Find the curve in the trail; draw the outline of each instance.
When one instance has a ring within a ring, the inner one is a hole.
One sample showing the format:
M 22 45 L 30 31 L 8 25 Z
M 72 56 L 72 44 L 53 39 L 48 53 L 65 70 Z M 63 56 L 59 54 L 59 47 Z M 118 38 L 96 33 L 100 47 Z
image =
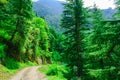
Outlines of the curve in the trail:
M 9 80 L 48 80 L 44 77 L 46 76 L 38 71 L 39 66 L 32 66 L 34 67 L 29 67 L 25 68 L 19 72 L 14 76 Z

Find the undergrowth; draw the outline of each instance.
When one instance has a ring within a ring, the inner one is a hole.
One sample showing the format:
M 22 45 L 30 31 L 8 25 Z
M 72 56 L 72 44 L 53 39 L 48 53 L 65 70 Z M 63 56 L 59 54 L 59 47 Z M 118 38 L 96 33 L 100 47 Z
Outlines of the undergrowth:
M 65 74 L 69 73 L 68 72 L 68 70 L 66 66 L 65 65 L 53 64 L 48 64 L 50 65 L 45 65 L 40 68 L 39 69 L 39 70 L 47 75 L 48 80 L 68 80 L 65 78 Z

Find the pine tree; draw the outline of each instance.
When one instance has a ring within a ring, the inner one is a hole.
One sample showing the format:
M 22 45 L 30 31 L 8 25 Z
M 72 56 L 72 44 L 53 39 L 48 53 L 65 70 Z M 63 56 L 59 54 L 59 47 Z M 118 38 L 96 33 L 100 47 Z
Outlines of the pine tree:
M 103 75 L 98 73 L 99 72 L 103 73 L 102 72 L 103 67 L 104 69 L 103 58 L 104 60 L 103 54 L 104 56 L 103 52 L 104 52 L 103 48 L 102 48 L 104 43 L 101 42 L 103 42 L 102 40 L 102 36 L 103 38 L 102 34 L 104 31 L 102 21 L 103 19 L 101 10 L 97 8 L 96 4 L 94 4 L 93 8 L 88 10 L 89 16 L 88 21 L 89 19 L 89 26 L 90 28 L 87 33 L 85 38 L 86 42 L 85 41 L 86 47 L 86 54 L 84 54 L 84 60 L 85 58 L 84 62 L 85 60 L 84 64 L 85 72 L 87 75 L 85 76 L 88 76 L 83 79 L 87 80 L 91 80 L 93 79 L 98 80 L 102 80 L 102 79 L 104 80 L 102 76 L 100 75 Z M 96 74 L 97 73 L 97 76 Z
M 120 20 L 120 13 L 119 15 L 120 9 L 120 0 L 115 0 L 116 8 L 117 12 L 114 17 L 118 20 Z
M 93 7 L 93 11 L 91 15 L 92 25 L 93 26 L 90 31 L 90 33 L 88 39 L 87 38 L 88 43 L 86 43 L 88 46 L 88 54 L 86 54 L 86 63 L 88 63 L 84 65 L 87 66 L 84 68 L 87 68 L 88 74 L 87 72 L 88 79 L 87 76 L 85 80 L 89 80 L 93 79 L 98 80 L 113 80 L 113 79 L 117 80 L 119 78 L 118 73 L 120 71 L 116 71 L 118 70 L 119 61 L 118 59 L 120 59 L 117 52 L 120 50 L 116 50 L 119 48 L 119 33 L 120 27 L 119 29 L 119 24 L 116 24 L 116 21 L 112 20 L 104 21 L 102 17 L 101 11 L 95 7 L 94 9 Z M 114 64 L 117 63 L 118 63 L 118 64 Z M 114 72 L 114 76 L 113 74 Z
M 83 71 L 82 70 L 82 66 L 83 68 L 82 63 L 83 65 L 82 60 L 82 56 L 83 48 L 82 44 L 83 46 L 82 42 L 83 36 L 82 31 L 85 18 L 83 10 L 83 7 L 82 0 L 67 0 L 67 2 L 64 6 L 65 10 L 63 12 L 62 20 L 61 25 L 64 29 L 65 30 L 64 34 L 65 34 L 67 38 L 66 39 L 66 54 L 68 62 L 68 64 L 71 68 L 72 73 L 73 71 L 74 76 L 78 76 L 81 77 Z M 77 70 L 74 69 L 77 68 Z

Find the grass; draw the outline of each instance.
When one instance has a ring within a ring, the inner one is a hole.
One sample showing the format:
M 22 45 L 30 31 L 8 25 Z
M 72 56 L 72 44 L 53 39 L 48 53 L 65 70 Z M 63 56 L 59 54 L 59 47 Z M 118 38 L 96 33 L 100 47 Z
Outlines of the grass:
M 43 65 L 40 69 L 39 67 L 39 71 L 44 73 L 45 74 L 46 74 L 48 80 L 67 80 L 64 76 L 65 73 L 67 73 L 67 70 L 65 66 L 56 64 L 51 64 L 47 65 Z
M 10 77 L 16 73 L 18 69 L 12 70 L 11 70 L 0 64 L 0 80 L 8 80 Z

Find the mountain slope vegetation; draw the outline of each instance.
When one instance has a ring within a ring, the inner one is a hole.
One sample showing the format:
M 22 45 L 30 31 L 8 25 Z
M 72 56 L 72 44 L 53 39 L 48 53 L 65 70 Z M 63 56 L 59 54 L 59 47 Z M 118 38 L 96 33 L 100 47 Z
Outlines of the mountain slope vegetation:
M 40 0 L 36 2 L 34 2 L 34 7 L 33 8 L 37 16 L 41 16 L 42 17 L 46 20 L 47 20 L 48 24 L 54 27 L 55 27 L 55 29 L 59 30 L 60 27 L 59 26 L 61 16 L 63 9 L 63 4 L 62 6 L 63 2 L 60 2 L 56 0 Z
M 115 0 L 115 3 L 117 6 L 113 14 L 107 17 L 104 16 L 103 11 L 97 8 L 95 3 L 93 9 L 83 7 L 83 0 L 67 0 L 67 3 L 63 5 L 63 9 L 61 8 L 61 4 L 54 0 L 41 0 L 35 3 L 37 7 L 33 8 L 33 4 L 31 0 L 0 0 L 0 65 L 1 69 L 0 72 L 4 77 L 4 74 L 13 74 L 20 69 L 27 66 L 41 65 L 41 69 L 38 69 L 45 73 L 49 80 L 55 80 L 120 80 L 120 23 L 119 25 L 120 19 L 120 0 Z M 40 11 L 40 16 L 38 16 L 39 10 L 38 11 L 37 15 L 34 8 L 39 9 L 43 11 Z M 57 30 L 59 25 L 62 29 L 62 31 Z M 57 6 L 59 7 L 48 7 L 49 6 Z M 42 4 L 42 2 L 46 2 L 46 4 Z M 57 18 L 59 20 L 53 20 Z M 55 25 L 56 29 L 53 28 Z M 40 3 L 40 8 L 38 3 Z M 54 23 L 48 21 L 53 21 Z M 60 16 L 61 14 L 62 12 L 62 16 Z M 52 10 L 55 9 L 55 13 L 54 10 Z M 0 80 L 1 76 L 0 74 Z

